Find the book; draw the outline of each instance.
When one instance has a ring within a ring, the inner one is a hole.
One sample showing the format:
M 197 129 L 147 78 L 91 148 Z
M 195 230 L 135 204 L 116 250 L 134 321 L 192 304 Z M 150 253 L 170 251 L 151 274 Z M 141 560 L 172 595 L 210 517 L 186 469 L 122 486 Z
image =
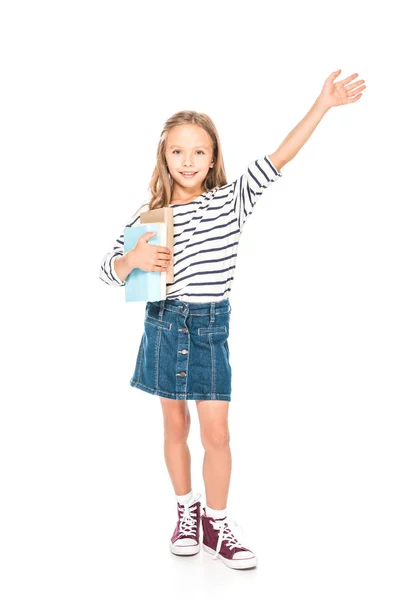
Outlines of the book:
M 145 271 L 139 268 L 134 268 L 125 280 L 125 302 L 142 301 L 156 301 L 166 299 L 166 271 Z M 124 253 L 134 248 L 141 236 L 148 232 L 157 232 L 157 234 L 148 240 L 147 244 L 166 246 L 167 231 L 167 227 L 166 223 L 148 223 L 124 228 Z
M 165 245 L 169 248 L 172 256 L 173 256 L 174 246 L 174 242 L 173 207 L 165 207 L 161 208 L 148 210 L 141 213 L 140 218 L 140 224 L 151 223 L 166 223 L 167 227 L 167 236 Z M 166 283 L 174 283 L 174 266 L 173 263 L 167 268 L 166 275 Z

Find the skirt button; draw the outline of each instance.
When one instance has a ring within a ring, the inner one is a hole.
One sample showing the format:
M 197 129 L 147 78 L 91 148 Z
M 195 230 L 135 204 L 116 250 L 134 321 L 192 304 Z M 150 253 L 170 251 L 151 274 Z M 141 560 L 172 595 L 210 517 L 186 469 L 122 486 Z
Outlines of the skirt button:
M 187 354 L 188 352 L 188 350 L 187 349 L 183 349 L 179 351 L 181 354 Z
M 178 373 L 177 372 L 177 376 L 186 376 L 186 372 L 182 371 Z

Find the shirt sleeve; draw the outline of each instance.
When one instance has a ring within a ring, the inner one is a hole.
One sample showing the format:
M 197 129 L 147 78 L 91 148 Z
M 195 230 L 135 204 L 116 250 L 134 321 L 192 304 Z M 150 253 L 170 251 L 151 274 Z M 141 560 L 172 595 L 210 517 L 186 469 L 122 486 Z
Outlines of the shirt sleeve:
M 122 282 L 115 271 L 114 264 L 116 259 L 124 255 L 124 231 L 125 227 L 130 227 L 134 225 L 139 221 L 141 213 L 149 209 L 148 203 L 141 206 L 132 216 L 128 223 L 126 224 L 118 238 L 115 240 L 113 249 L 104 255 L 103 260 L 102 259 L 99 275 L 100 279 L 107 284 L 120 287 L 125 285 L 125 281 Z
M 268 155 L 265 155 L 261 158 L 257 159 L 249 164 L 246 172 L 233 182 L 233 197 L 234 209 L 238 223 L 239 228 L 241 233 L 248 218 L 252 213 L 258 199 L 267 187 L 283 175 L 272 163 Z

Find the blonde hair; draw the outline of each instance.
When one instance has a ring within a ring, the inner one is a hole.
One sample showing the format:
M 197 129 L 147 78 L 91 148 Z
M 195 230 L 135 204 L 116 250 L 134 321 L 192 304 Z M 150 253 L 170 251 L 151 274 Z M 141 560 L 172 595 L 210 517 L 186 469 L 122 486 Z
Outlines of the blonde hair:
M 171 200 L 174 185 L 174 181 L 169 173 L 165 157 L 165 147 L 169 131 L 175 126 L 187 124 L 196 124 L 203 128 L 209 135 L 212 141 L 214 166 L 210 169 L 202 185 L 203 192 L 208 192 L 216 187 L 220 187 L 227 184 L 227 182 L 219 137 L 215 126 L 212 120 L 208 115 L 194 111 L 185 111 L 178 112 L 173 115 L 165 122 L 159 141 L 157 149 L 156 165 L 153 172 L 149 187 L 149 210 L 168 206 Z

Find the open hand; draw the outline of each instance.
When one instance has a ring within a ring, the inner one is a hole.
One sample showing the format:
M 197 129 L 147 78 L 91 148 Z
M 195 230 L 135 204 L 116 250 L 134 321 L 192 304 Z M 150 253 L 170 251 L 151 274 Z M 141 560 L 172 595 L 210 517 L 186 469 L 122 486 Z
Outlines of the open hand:
M 341 68 L 331 74 L 325 81 L 323 88 L 319 97 L 320 102 L 328 109 L 332 107 L 352 103 L 357 101 L 361 98 L 362 94 L 361 92 L 366 88 L 366 85 L 360 85 L 366 82 L 363 80 L 359 80 L 350 84 L 358 75 L 358 72 L 338 82 L 334 83 L 334 81 L 341 71 Z

